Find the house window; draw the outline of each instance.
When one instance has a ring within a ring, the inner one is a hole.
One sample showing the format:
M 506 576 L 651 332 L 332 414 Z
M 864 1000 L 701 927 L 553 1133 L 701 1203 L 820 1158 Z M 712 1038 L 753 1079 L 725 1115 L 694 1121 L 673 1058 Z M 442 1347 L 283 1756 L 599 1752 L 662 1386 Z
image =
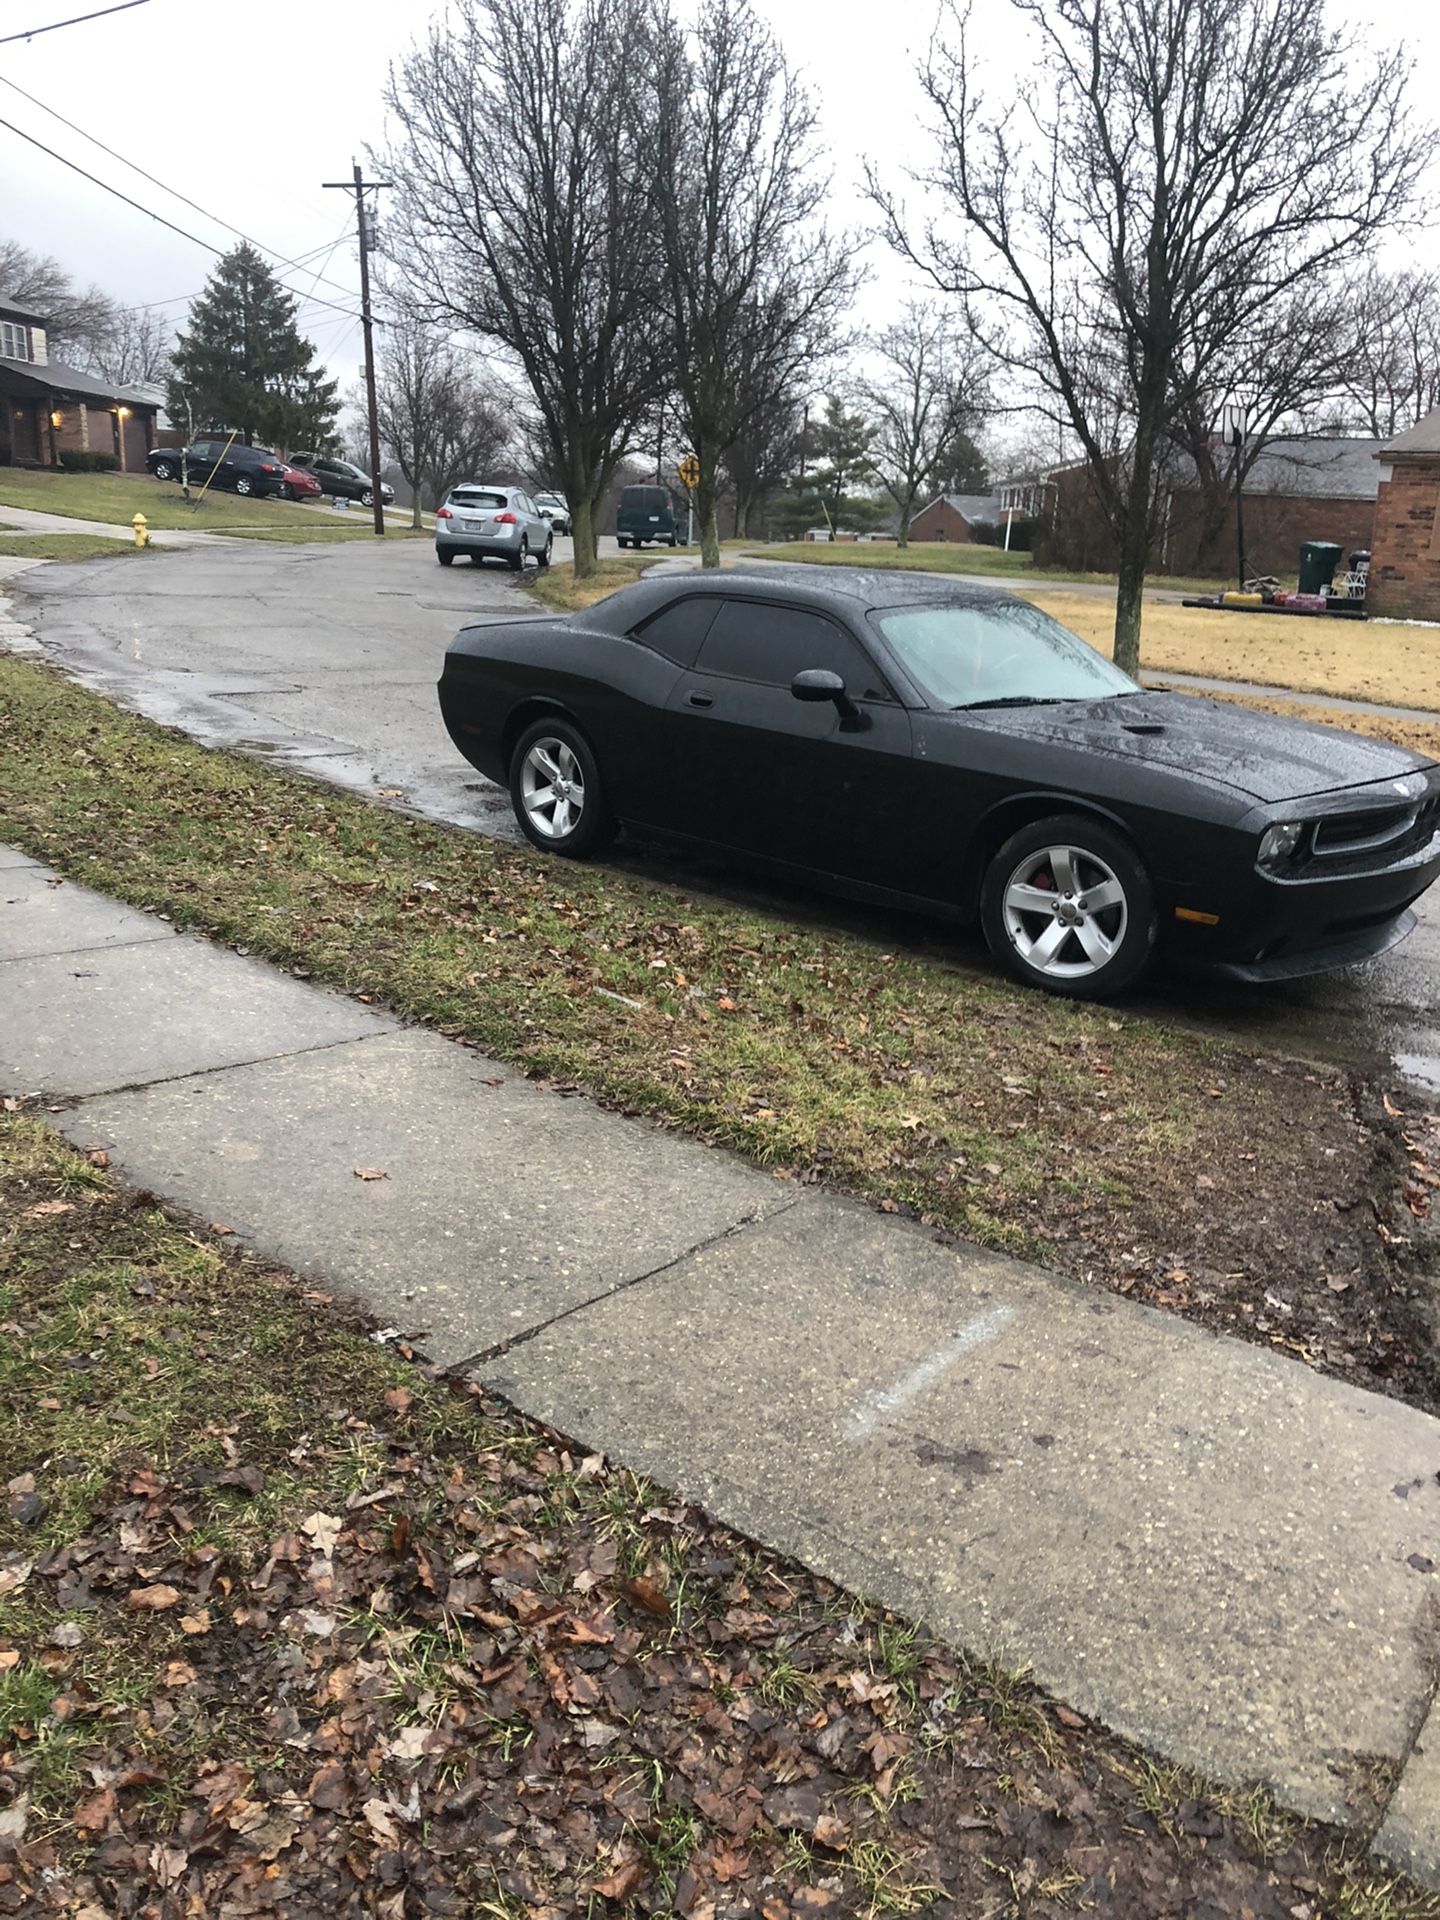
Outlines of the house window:
M 27 329 L 18 323 L 0 320 L 0 358 L 29 361 L 31 357 Z

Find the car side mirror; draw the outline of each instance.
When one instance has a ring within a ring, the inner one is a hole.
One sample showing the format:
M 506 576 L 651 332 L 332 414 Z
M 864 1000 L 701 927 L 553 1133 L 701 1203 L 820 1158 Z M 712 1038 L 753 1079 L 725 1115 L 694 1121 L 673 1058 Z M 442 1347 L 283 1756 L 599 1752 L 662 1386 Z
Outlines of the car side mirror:
M 811 703 L 833 702 L 842 717 L 855 718 L 860 711 L 848 697 L 843 677 L 834 671 L 823 669 L 804 669 L 794 677 L 791 688 L 792 696 L 798 700 Z

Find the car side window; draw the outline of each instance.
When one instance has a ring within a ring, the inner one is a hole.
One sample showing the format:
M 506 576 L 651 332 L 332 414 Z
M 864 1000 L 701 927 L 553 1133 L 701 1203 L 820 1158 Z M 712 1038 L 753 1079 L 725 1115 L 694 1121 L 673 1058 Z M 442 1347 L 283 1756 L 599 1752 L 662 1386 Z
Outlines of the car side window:
M 726 601 L 705 637 L 698 663 L 701 671 L 788 689 L 799 671 L 822 668 L 839 674 L 855 697 L 889 700 L 892 696 L 870 660 L 850 637 L 828 618 L 807 611 L 754 602 Z
M 691 595 L 664 608 L 636 629 L 634 637 L 678 666 L 687 669 L 693 667 L 720 603 L 715 596 Z

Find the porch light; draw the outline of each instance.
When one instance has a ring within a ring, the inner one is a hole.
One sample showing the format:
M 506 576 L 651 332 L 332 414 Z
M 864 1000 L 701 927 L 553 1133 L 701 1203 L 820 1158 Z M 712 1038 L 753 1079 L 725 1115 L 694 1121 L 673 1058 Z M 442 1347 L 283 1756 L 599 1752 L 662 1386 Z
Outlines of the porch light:
M 123 406 L 118 406 L 115 410 L 118 418 L 123 420 L 130 414 L 130 408 Z
M 52 428 L 60 429 L 63 425 L 63 414 L 58 410 L 53 410 L 50 415 L 50 424 Z

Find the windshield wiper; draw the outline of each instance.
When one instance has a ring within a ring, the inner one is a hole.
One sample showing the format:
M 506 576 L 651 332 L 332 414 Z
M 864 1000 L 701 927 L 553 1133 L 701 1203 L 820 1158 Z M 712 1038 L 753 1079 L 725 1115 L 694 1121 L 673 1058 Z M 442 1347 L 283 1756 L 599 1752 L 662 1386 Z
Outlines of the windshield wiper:
M 965 703 L 959 703 L 950 710 L 955 711 L 970 711 L 986 709 L 1011 708 L 1048 704 L 1061 704 L 1073 696 L 1017 696 L 991 698 Z

